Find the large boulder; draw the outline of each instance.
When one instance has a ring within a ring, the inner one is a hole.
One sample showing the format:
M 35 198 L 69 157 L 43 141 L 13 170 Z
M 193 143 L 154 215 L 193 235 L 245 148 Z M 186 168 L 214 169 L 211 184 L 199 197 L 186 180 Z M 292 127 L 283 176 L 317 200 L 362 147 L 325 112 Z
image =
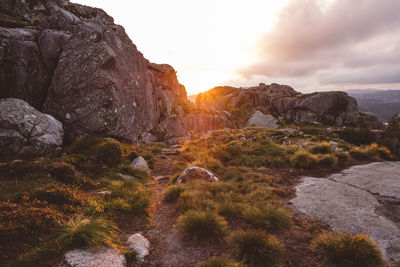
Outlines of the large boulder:
M 124 28 L 114 24 L 113 18 L 107 15 L 103 10 L 72 3 L 66 0 L 31 1 L 19 0 L 5 0 L 0 3 L 0 16 L 7 16 L 7 20 L 0 19 L 0 98 L 13 97 L 23 99 L 41 111 L 52 115 L 64 124 L 65 134 L 67 140 L 94 134 L 118 138 L 129 141 L 152 141 L 178 137 L 198 128 L 204 128 L 200 123 L 191 123 L 196 115 L 191 115 L 185 87 L 178 82 L 175 70 L 169 65 L 151 63 L 141 54 L 125 32 Z M 171 121 L 187 128 L 171 131 L 161 125 L 170 125 Z M 213 119 L 209 115 L 200 120 Z M 216 125 L 211 121 L 207 125 Z
M 347 93 L 341 92 L 317 92 L 317 93 L 298 95 L 295 97 L 276 99 L 273 103 L 273 107 L 288 121 L 303 122 L 317 122 L 332 125 L 342 126 L 354 123 L 356 119 L 360 114 L 358 111 L 356 100 L 348 95 Z
M 250 118 L 247 123 L 247 126 L 265 127 L 272 128 L 277 128 L 277 119 L 273 117 L 273 116 L 269 114 L 265 114 L 260 111 L 257 110 L 256 109 Z
M 34 156 L 45 155 L 52 152 L 56 148 L 62 145 L 63 139 L 63 128 L 61 123 L 51 116 L 40 112 L 23 100 L 10 98 L 0 99 L 0 159 L 9 159 Z

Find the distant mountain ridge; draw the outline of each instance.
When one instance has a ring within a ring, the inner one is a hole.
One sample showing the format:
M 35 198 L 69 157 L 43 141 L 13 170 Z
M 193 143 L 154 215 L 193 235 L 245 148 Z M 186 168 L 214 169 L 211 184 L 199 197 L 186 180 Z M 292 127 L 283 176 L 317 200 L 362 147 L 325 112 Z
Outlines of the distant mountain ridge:
M 371 89 L 365 90 L 360 89 L 358 90 L 350 90 L 344 91 L 357 100 L 360 111 L 364 112 L 373 113 L 377 118 L 383 122 L 389 121 L 396 113 L 400 113 L 400 90 L 375 90 Z

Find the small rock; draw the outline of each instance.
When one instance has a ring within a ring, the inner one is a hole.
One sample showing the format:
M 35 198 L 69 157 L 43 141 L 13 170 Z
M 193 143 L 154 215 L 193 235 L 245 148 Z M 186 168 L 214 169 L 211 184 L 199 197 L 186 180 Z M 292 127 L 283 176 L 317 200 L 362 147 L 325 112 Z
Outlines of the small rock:
M 150 170 L 149 169 L 148 165 L 144 158 L 141 156 L 138 157 L 134 160 L 131 162 L 131 167 L 136 169 L 140 169 L 146 171 Z
M 338 147 L 338 143 L 334 141 L 329 141 L 329 143 L 334 150 L 336 150 Z
M 104 190 L 106 191 L 101 191 L 96 193 L 96 194 L 101 196 L 110 195 L 111 193 L 111 191 L 109 190 Z
M 195 166 L 191 166 L 191 167 L 186 168 L 183 173 L 179 176 L 176 182 L 177 183 L 182 183 L 191 180 L 199 179 L 208 181 L 212 182 L 219 181 L 219 180 L 216 176 L 206 169 Z
M 137 253 L 137 260 L 139 261 L 143 261 L 146 256 L 149 255 L 149 251 L 150 243 L 147 239 L 140 234 L 138 233 L 137 233 L 130 236 L 127 241 L 128 247 L 133 250 Z
M 169 177 L 167 176 L 155 176 L 154 178 L 156 181 L 169 180 Z
M 119 176 L 123 179 L 129 180 L 130 179 L 134 178 L 134 177 L 129 175 L 118 173 Z
M 65 254 L 65 259 L 68 265 L 72 267 L 126 267 L 126 260 L 124 256 L 119 254 L 117 250 L 109 248 L 104 248 L 97 252 L 92 252 L 88 250 L 76 250 L 70 251 Z

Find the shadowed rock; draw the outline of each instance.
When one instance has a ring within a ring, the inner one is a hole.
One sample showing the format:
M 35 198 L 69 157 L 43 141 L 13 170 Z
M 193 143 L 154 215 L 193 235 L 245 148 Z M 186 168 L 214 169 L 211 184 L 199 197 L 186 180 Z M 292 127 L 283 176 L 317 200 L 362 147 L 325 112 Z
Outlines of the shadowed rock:
M 41 113 L 24 101 L 19 99 L 10 98 L 6 99 L 0 99 L 0 159 L 9 159 L 34 156 L 45 155 L 52 152 L 56 148 L 62 145 L 63 139 L 63 128 L 61 123 L 48 114 Z

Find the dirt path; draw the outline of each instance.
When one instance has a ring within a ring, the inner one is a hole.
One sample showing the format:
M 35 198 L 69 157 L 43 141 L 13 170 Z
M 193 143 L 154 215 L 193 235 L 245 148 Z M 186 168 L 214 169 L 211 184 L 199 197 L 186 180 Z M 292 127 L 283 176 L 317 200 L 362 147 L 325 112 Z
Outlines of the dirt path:
M 183 240 L 179 235 L 175 227 L 176 221 L 179 215 L 176 209 L 176 204 L 169 204 L 162 201 L 164 192 L 169 183 L 169 179 L 154 179 L 150 186 L 153 192 L 152 206 L 150 214 L 152 227 L 144 235 L 150 240 L 151 248 L 150 255 L 141 263 L 135 266 L 175 266 L 179 267 L 194 266 L 196 262 L 209 258 L 216 254 L 218 248 L 209 244 L 205 246 L 196 246 L 191 242 Z M 170 155 L 165 158 L 159 158 L 156 162 L 151 176 L 160 178 L 160 176 L 169 178 L 172 174 L 172 166 L 173 162 L 178 156 L 174 155 Z

